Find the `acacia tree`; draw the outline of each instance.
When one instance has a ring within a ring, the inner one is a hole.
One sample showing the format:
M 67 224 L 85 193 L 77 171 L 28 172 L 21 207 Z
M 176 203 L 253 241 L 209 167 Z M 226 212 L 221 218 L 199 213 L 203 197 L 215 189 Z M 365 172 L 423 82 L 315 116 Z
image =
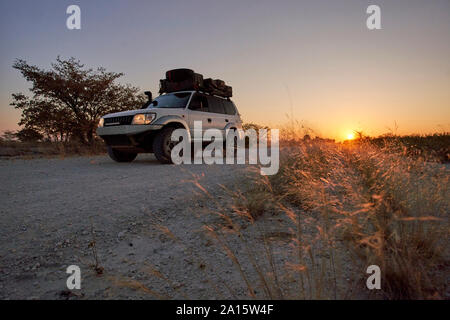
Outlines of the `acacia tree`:
M 59 57 L 51 65 L 51 70 L 45 70 L 29 64 L 25 61 L 20 59 L 15 61 L 13 68 L 19 70 L 26 80 L 32 83 L 30 90 L 33 96 L 29 97 L 21 93 L 12 94 L 13 100 L 11 105 L 22 110 L 22 116 L 19 124 L 28 129 L 33 129 L 49 139 L 66 141 L 72 139 L 77 139 L 83 143 L 91 144 L 94 138 L 94 134 L 99 118 L 106 113 L 116 112 L 139 107 L 145 100 L 143 95 L 138 94 L 139 89 L 130 85 L 119 84 L 116 80 L 124 75 L 123 73 L 107 72 L 104 68 L 88 69 L 78 60 L 71 58 L 65 61 Z

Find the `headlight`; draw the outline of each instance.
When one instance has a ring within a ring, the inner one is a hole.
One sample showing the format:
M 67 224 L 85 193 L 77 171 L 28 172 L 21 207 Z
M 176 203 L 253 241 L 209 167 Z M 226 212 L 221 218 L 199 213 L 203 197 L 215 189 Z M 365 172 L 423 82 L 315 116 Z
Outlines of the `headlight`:
M 151 113 L 148 113 L 144 114 L 138 114 L 134 115 L 133 119 L 132 124 L 136 125 L 140 125 L 149 124 L 155 119 L 156 115 L 157 114 Z
M 102 118 L 99 120 L 98 127 L 103 127 L 104 125 L 104 118 Z

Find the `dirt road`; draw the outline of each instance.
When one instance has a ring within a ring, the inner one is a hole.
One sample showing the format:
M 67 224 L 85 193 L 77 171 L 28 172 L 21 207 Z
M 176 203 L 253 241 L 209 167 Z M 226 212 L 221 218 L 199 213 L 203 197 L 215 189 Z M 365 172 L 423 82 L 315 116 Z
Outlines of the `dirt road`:
M 135 162 L 126 164 L 116 163 L 103 156 L 60 159 L 0 160 L 0 299 L 55 299 L 74 298 L 114 298 L 127 299 L 164 297 L 219 298 L 222 293 L 227 297 L 227 293 L 214 292 L 203 272 L 209 269 L 182 245 L 154 230 L 155 219 L 168 227 L 192 248 L 203 247 L 202 253 L 217 261 L 221 259 L 227 263 L 223 253 L 211 247 L 209 242 L 199 230 L 206 219 L 215 219 L 211 217 L 201 218 L 200 212 L 215 205 L 202 196 L 200 190 L 191 180 L 197 180 L 214 197 L 225 203 L 230 201 L 219 184 L 232 186 L 245 169 L 245 166 L 205 165 L 178 166 L 160 165 L 152 155 L 140 155 Z M 82 275 L 82 289 L 69 294 L 66 285 L 66 267 L 74 264 L 80 266 Z M 105 271 L 99 276 L 92 267 L 95 260 L 91 241 L 95 241 L 99 264 Z M 149 265 L 161 270 L 170 277 L 170 282 L 157 278 Z

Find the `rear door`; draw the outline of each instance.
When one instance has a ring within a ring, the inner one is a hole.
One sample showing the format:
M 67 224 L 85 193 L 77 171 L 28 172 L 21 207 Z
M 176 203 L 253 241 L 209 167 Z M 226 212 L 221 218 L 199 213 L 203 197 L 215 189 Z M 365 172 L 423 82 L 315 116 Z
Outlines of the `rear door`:
M 209 112 L 211 115 L 211 121 L 212 119 L 211 127 L 214 128 L 221 130 L 222 130 L 223 134 L 224 132 L 225 127 L 229 121 L 229 116 L 227 115 L 225 110 L 224 99 L 213 96 L 208 96 Z
M 240 119 L 236 108 L 233 102 L 229 100 L 225 100 L 224 99 L 223 104 L 224 102 L 225 112 L 227 116 L 226 118 L 231 124 L 231 122 L 237 124 L 240 122 Z

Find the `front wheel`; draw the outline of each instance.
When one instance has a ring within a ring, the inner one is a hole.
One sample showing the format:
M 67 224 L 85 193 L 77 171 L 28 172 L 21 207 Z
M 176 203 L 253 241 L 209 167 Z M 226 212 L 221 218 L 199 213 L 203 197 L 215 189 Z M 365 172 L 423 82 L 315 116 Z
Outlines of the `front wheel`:
M 171 164 L 173 163 L 171 155 L 172 148 L 178 143 L 172 141 L 171 138 L 173 131 L 176 129 L 172 127 L 165 127 L 158 133 L 153 142 L 153 151 L 157 159 L 160 163 L 167 164 Z
M 109 146 L 108 147 L 108 153 L 111 159 L 112 159 L 117 162 L 131 162 L 137 157 L 137 153 L 126 152 L 115 149 Z

